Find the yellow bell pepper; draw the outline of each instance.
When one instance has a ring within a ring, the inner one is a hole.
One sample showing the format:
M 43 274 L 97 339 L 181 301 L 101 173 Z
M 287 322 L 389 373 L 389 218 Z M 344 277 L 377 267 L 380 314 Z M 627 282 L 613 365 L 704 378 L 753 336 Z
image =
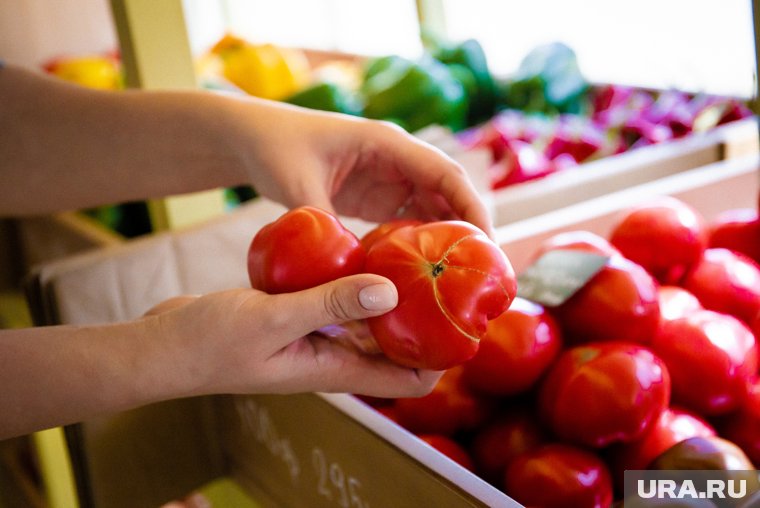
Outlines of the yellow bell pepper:
M 46 71 L 62 79 L 91 88 L 113 90 L 123 88 L 123 78 L 118 60 L 109 56 L 84 56 L 80 57 L 66 57 L 54 59 L 43 66 Z
M 235 36 L 226 35 L 210 50 L 221 59 L 223 76 L 232 83 L 251 95 L 274 100 L 280 100 L 290 96 L 308 84 L 311 76 L 309 64 L 304 53 L 298 50 L 280 47 L 272 44 L 253 44 Z

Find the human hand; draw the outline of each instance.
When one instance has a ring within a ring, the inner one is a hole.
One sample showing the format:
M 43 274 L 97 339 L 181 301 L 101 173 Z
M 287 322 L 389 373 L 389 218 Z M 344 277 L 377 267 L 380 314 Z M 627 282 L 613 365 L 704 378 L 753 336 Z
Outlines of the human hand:
M 182 296 L 163 302 L 147 313 L 146 326 L 156 334 L 159 347 L 164 347 L 173 367 L 167 373 L 179 377 L 171 382 L 184 387 L 185 395 L 224 393 L 256 393 L 345 392 L 382 397 L 401 397 L 420 396 L 429 392 L 440 377 L 440 372 L 414 370 L 396 365 L 381 354 L 369 354 L 325 334 L 312 332 L 328 326 L 378 315 L 388 311 L 397 304 L 396 288 L 386 279 L 372 274 L 362 274 L 336 280 L 304 291 L 273 295 L 250 289 L 229 290 L 198 297 Z
M 472 223 L 492 235 L 492 223 L 488 212 L 464 169 L 441 151 L 425 143 L 394 125 L 387 123 L 281 105 L 265 106 L 255 115 L 255 127 L 245 130 L 254 136 L 250 142 L 255 146 L 254 164 L 249 177 L 260 193 L 289 207 L 312 205 L 334 213 L 375 222 L 381 222 L 400 217 L 430 220 L 461 219 Z

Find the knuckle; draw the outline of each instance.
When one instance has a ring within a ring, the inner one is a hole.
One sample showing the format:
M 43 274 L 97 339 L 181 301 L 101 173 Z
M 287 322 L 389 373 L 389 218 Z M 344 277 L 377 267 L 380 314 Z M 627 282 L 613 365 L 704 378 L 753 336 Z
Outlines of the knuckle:
M 324 311 L 326 316 L 331 320 L 338 321 L 347 321 L 353 318 L 352 306 L 348 303 L 339 290 L 334 288 L 324 293 L 323 300 Z

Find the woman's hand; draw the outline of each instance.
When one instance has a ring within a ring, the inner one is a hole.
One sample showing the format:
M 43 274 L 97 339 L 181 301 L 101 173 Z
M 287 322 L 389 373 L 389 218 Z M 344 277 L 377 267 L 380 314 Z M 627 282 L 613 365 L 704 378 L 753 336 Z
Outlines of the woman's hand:
M 245 109 L 237 109 L 236 113 L 248 126 L 240 131 L 252 137 L 249 144 L 253 147 L 250 179 L 259 192 L 290 207 L 310 205 L 343 215 L 379 222 L 402 216 L 428 220 L 461 219 L 472 223 L 490 234 L 493 228 L 488 212 L 463 168 L 439 150 L 423 142 L 392 124 L 259 101 L 250 101 L 251 115 L 239 116 Z
M 347 343 L 313 332 L 327 326 L 379 315 L 392 309 L 398 303 L 395 288 L 388 280 L 375 275 L 363 274 L 344 278 L 300 292 L 272 295 L 251 289 L 230 290 L 198 297 L 184 296 L 166 301 L 149 311 L 145 324 L 155 332 L 157 346 L 171 355 L 174 368 L 164 372 L 184 377 L 159 384 L 173 387 L 178 382 L 191 389 L 185 395 L 216 393 L 253 393 L 346 392 L 383 397 L 421 396 L 430 391 L 442 373 L 410 369 L 396 365 L 381 354 L 368 354 Z

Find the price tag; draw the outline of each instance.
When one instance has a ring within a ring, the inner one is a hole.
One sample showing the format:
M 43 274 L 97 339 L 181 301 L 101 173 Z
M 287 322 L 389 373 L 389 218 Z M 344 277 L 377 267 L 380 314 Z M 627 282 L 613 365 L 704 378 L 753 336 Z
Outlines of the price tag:
M 609 256 L 584 251 L 556 249 L 546 253 L 524 271 L 518 278 L 518 296 L 551 307 L 561 305 L 580 289 L 604 267 L 608 260 Z

